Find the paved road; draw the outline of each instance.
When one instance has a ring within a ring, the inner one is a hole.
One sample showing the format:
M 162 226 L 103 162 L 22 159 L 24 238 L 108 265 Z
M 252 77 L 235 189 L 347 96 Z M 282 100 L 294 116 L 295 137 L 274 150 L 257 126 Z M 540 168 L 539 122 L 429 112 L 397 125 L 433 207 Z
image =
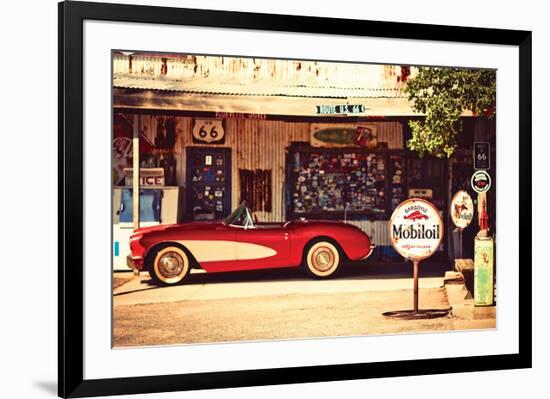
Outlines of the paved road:
M 386 311 L 412 308 L 412 268 L 410 264 L 365 264 L 348 267 L 336 278 L 328 280 L 313 280 L 297 270 L 284 270 L 210 274 L 193 271 L 185 285 L 159 288 L 153 285 L 148 274 L 144 272 L 138 277 L 128 273 L 114 273 L 117 284 L 127 278 L 131 281 L 114 288 L 113 343 L 115 347 L 252 340 L 347 336 L 376 334 L 445 331 L 460 329 L 495 328 L 494 313 L 478 318 L 471 304 L 461 305 L 458 313 L 432 320 L 404 320 L 388 319 L 381 314 Z M 425 263 L 420 268 L 420 308 L 448 309 L 450 305 L 446 289 L 442 288 L 445 265 Z M 465 294 L 458 292 L 455 296 L 461 301 Z
M 208 274 L 194 269 L 186 284 L 173 287 L 157 287 L 152 284 L 148 273 L 144 273 L 114 290 L 114 306 L 194 300 L 245 298 L 278 295 L 305 294 L 320 294 L 381 291 L 406 290 L 412 289 L 411 266 L 407 264 L 376 265 L 354 265 L 343 270 L 337 278 L 326 280 L 314 280 L 305 275 L 301 271 L 292 269 L 284 270 Z M 440 266 L 427 264 L 421 271 L 420 289 L 437 288 L 443 286 L 443 273 Z
M 215 299 L 197 299 L 163 303 L 152 303 L 129 306 L 114 306 L 113 346 L 117 347 L 126 346 L 159 345 L 190 343 L 223 342 L 323 337 L 356 336 L 375 334 L 446 331 L 453 330 L 453 320 L 450 316 L 428 320 L 407 320 L 389 319 L 383 316 L 383 312 L 412 307 L 411 290 L 322 293 L 303 293 L 250 297 Z M 422 308 L 449 309 L 444 288 L 427 288 L 421 290 L 420 303 Z

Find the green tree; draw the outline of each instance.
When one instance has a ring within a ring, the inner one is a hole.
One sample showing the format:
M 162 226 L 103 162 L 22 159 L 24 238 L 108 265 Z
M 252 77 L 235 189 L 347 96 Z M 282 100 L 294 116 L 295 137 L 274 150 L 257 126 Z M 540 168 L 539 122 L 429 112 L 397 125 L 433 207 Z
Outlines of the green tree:
M 456 135 L 462 131 L 462 122 L 459 116 L 466 110 L 472 111 L 475 115 L 492 118 L 495 114 L 496 94 L 496 72 L 492 70 L 428 67 L 420 67 L 417 75 L 409 80 L 405 90 L 414 110 L 425 115 L 423 120 L 408 121 L 412 131 L 412 137 L 407 143 L 408 149 L 418 152 L 421 157 L 427 154 L 442 158 L 452 156 L 457 146 Z

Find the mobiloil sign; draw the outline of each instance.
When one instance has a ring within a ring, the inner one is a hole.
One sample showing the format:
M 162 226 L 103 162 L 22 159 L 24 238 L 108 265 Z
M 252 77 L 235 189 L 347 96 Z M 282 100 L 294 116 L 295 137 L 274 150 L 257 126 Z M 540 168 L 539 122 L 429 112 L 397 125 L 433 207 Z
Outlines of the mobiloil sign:
M 447 314 L 449 310 L 424 309 L 419 311 L 418 300 L 418 278 L 419 262 L 429 257 L 439 248 L 443 235 L 443 222 L 437 208 L 426 200 L 418 198 L 411 198 L 399 204 L 393 213 L 389 223 L 389 231 L 393 247 L 403 257 L 413 262 L 413 310 L 385 312 L 384 316 L 412 319 L 440 317 Z
M 439 239 L 440 235 L 438 225 L 435 225 L 426 227 L 426 226 L 422 224 L 416 227 L 412 225 L 404 228 L 402 224 L 398 226 L 393 225 L 392 228 L 393 237 L 397 239 Z
M 417 198 L 412 198 L 401 203 L 395 210 L 390 221 L 390 233 L 392 244 L 398 253 L 407 259 L 414 261 L 419 261 L 427 258 L 433 254 L 439 246 L 443 236 L 443 224 L 438 210 L 429 202 L 423 199 Z

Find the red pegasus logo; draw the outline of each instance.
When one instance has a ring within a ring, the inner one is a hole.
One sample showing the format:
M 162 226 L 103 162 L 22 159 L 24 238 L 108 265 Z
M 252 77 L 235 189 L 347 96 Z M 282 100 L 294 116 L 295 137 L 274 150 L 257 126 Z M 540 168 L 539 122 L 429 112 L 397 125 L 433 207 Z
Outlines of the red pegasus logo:
M 416 221 L 422 219 L 428 219 L 428 216 L 424 214 L 419 211 L 415 211 L 409 215 L 405 216 L 404 219 L 409 220 Z

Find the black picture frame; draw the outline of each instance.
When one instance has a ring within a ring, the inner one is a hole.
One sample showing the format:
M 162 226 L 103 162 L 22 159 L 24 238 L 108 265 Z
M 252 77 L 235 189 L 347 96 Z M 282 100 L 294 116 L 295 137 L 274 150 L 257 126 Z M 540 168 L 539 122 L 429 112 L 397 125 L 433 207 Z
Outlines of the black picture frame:
M 505 369 L 529 368 L 532 364 L 532 229 L 531 148 L 532 40 L 530 31 L 508 30 L 312 17 L 111 4 L 76 2 L 59 3 L 59 34 L 58 50 L 59 72 L 58 203 L 59 258 L 58 271 L 59 286 L 58 379 L 58 394 L 62 397 L 78 397 L 201 389 L 313 382 Z M 263 30 L 396 38 L 461 42 L 516 46 L 519 50 L 519 205 L 519 252 L 521 256 L 521 268 L 519 272 L 519 352 L 515 354 L 384 362 L 238 371 L 230 371 L 89 380 L 83 378 L 83 203 L 83 24 L 84 20 L 97 20 Z

